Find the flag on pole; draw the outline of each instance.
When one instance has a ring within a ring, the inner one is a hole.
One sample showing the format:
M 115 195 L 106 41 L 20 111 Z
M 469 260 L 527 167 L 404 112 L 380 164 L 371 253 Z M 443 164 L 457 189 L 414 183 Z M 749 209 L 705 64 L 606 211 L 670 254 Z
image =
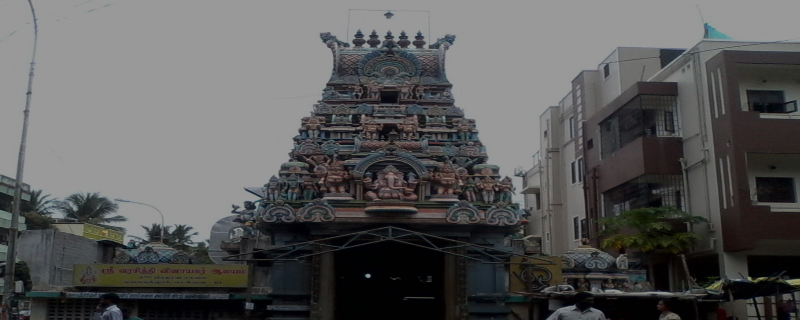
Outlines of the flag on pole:
M 731 39 L 731 38 L 723 33 L 718 31 L 707 23 L 704 23 L 704 39 Z

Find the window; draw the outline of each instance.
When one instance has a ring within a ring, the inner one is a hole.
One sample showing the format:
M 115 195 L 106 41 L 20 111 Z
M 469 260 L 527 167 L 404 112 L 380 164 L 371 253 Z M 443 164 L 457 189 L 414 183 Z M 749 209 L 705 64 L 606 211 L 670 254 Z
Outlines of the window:
M 573 183 L 573 184 L 577 182 L 577 172 L 576 163 L 574 160 L 571 164 L 571 183 Z
M 398 91 L 381 91 L 380 94 L 380 103 L 385 104 L 398 104 L 399 102 L 399 95 Z
M 539 193 L 535 193 L 534 196 L 535 200 L 535 204 L 536 210 L 540 210 L 541 208 L 541 198 Z
M 586 146 L 587 150 L 592 150 L 593 148 L 593 139 L 589 139 L 586 143 Z
M 580 158 L 575 161 L 571 163 L 571 181 L 573 184 L 576 183 L 583 182 L 584 170 L 583 166 L 584 162 L 582 158 Z
M 757 202 L 792 203 L 798 202 L 796 200 L 795 182 L 793 178 L 779 177 L 756 177 L 756 186 Z
M 546 130 L 544 131 L 543 132 L 543 137 L 546 138 L 547 138 L 548 134 L 548 131 Z
M 588 238 L 588 229 L 587 220 L 584 218 L 582 218 L 581 220 L 580 218 L 581 237 L 582 238 Z
M 754 111 L 762 113 L 789 113 L 797 111 L 797 105 L 796 101 L 785 102 L 784 91 L 760 90 L 747 90 L 747 96 L 749 108 L 750 111 Z
M 546 232 L 545 237 L 546 238 L 546 242 L 550 242 L 551 240 L 550 232 Z
M 578 240 L 581 238 L 580 235 L 580 229 L 581 231 L 580 224 L 580 219 L 578 216 L 574 216 L 576 217 L 573 217 L 573 238 L 574 240 Z
M 610 68 L 609 64 L 605 64 L 603 67 L 603 70 L 604 78 L 608 78 L 610 75 Z
M 665 126 L 665 131 L 672 133 L 676 132 L 675 131 L 675 121 L 674 112 L 670 111 L 666 111 L 664 112 L 665 118 L 665 123 L 664 128 Z
M 575 132 L 575 120 L 574 116 L 572 117 L 570 117 L 568 123 L 568 131 L 569 129 L 568 135 L 570 139 L 574 138 Z

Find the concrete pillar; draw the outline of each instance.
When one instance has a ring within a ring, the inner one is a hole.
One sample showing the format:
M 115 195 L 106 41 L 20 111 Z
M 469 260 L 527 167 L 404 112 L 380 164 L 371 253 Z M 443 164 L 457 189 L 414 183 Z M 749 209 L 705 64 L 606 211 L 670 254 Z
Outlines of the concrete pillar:
M 30 308 L 31 312 L 30 319 L 33 320 L 43 320 L 47 319 L 48 303 L 50 299 L 42 298 L 31 298 L 31 304 Z
M 720 274 L 722 278 L 736 279 L 748 276 L 747 255 L 743 253 L 733 252 L 735 253 L 726 253 L 722 252 L 719 256 Z M 722 306 L 726 311 L 728 316 L 732 316 L 736 317 L 740 320 L 748 319 L 746 300 L 739 300 L 728 303 L 723 303 Z

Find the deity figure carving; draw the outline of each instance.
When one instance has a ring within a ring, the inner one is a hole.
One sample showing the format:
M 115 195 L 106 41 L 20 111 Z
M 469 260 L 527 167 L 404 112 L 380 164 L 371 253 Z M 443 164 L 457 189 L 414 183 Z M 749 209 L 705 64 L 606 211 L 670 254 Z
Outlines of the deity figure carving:
M 467 201 L 472 202 L 477 202 L 476 194 L 478 190 L 476 182 L 474 178 L 471 177 L 465 181 L 463 186 L 462 187 L 462 193 L 465 197 Z
M 269 181 L 262 189 L 265 195 L 267 201 L 275 201 L 280 199 L 281 193 L 281 186 L 278 178 L 273 175 L 269 180 Z
M 282 199 L 287 199 L 287 186 L 288 184 L 287 179 L 287 175 L 283 174 L 279 174 L 278 181 L 280 193 L 279 200 Z
M 379 200 L 389 200 L 414 201 L 418 199 L 417 195 L 414 192 L 417 184 L 416 175 L 409 176 L 410 183 L 404 180 L 403 173 L 390 164 L 379 172 L 373 182 L 371 173 L 366 174 L 363 181 L 368 190 L 365 194 L 365 198 L 372 201 Z
M 340 95 L 336 90 L 335 92 L 334 88 L 329 86 L 324 89 L 323 90 L 322 98 L 325 99 L 335 99 L 340 97 Z
M 244 201 L 244 210 L 239 211 L 240 207 L 236 205 L 232 205 L 233 210 L 230 212 L 239 215 L 233 220 L 235 221 L 243 223 L 250 221 L 254 221 L 256 212 L 256 208 L 255 204 L 251 201 Z
M 503 202 L 510 203 L 512 199 L 512 195 L 514 195 L 515 188 L 512 183 L 513 183 L 512 179 L 507 176 L 501 180 L 497 186 L 497 191 L 499 192 L 498 201 Z
M 359 85 L 358 85 L 350 87 L 353 89 L 353 97 L 356 99 L 361 99 L 363 92 L 363 90 L 361 86 Z
M 398 125 L 399 131 L 400 129 L 401 139 L 411 140 L 417 138 L 417 131 L 419 124 L 418 120 L 416 115 L 410 115 L 404 119 L 403 123 Z
M 344 166 L 344 162 L 334 160 L 328 167 L 324 178 L 319 182 L 324 185 L 328 193 L 347 193 L 347 187 L 348 185 L 347 181 L 350 177 L 350 173 L 346 169 Z
M 420 85 L 421 86 L 416 86 L 414 90 L 414 94 L 417 100 L 422 100 L 424 96 L 425 87 Z
M 380 92 L 381 86 L 377 84 L 370 84 L 366 86 L 368 91 L 368 95 L 370 99 L 378 99 L 380 95 Z
M 362 136 L 365 140 L 379 140 L 379 135 L 382 129 L 383 129 L 383 125 L 379 123 L 371 117 L 364 117 Z
M 624 254 L 620 254 L 616 259 L 616 264 L 617 268 L 622 270 L 627 269 L 628 269 L 628 260 L 627 255 L 623 253 Z
M 319 190 L 316 183 L 311 175 L 304 175 L 302 179 L 302 200 L 311 200 L 317 197 Z
M 437 194 L 442 195 L 453 195 L 458 187 L 459 188 L 462 183 L 459 178 L 453 165 L 448 159 L 445 164 L 439 166 L 439 170 L 434 174 L 433 179 L 436 183 Z
M 453 123 L 458 133 L 458 137 L 460 141 L 468 141 L 471 136 L 471 132 L 473 131 L 473 127 L 469 119 L 463 118 L 458 118 L 453 120 Z
M 301 183 L 297 175 L 291 174 L 287 180 L 287 189 L 286 191 L 287 195 L 286 199 L 289 201 L 297 201 L 300 199 L 301 189 Z
M 320 130 L 322 126 L 320 118 L 314 117 L 305 117 L 302 119 L 303 125 L 299 131 L 306 134 L 309 139 L 317 139 L 319 136 Z
M 399 91 L 400 99 L 411 99 L 412 97 L 412 90 L 410 86 L 405 85 L 399 87 Z
M 488 176 L 478 182 L 478 188 L 481 192 L 482 198 L 484 203 L 491 204 L 489 203 L 494 203 L 495 197 L 495 193 L 497 189 L 497 182 L 491 177 Z
M 302 155 L 305 162 L 309 163 L 312 167 L 322 166 L 326 166 L 330 164 L 332 160 L 329 156 L 325 155 L 321 149 L 317 149 L 309 156 Z

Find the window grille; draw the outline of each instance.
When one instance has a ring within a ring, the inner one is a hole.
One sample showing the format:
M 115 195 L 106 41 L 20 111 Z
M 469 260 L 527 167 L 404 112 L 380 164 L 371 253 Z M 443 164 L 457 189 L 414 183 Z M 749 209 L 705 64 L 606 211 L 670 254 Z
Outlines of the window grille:
M 615 216 L 625 211 L 648 207 L 673 207 L 683 211 L 685 210 L 684 192 L 681 175 L 643 175 L 603 193 L 603 203 L 605 216 Z
M 640 95 L 633 99 L 600 123 L 601 133 L 601 147 L 604 157 L 622 148 L 628 144 L 643 136 L 674 137 L 679 136 L 677 110 L 677 100 L 676 96 L 652 95 Z

